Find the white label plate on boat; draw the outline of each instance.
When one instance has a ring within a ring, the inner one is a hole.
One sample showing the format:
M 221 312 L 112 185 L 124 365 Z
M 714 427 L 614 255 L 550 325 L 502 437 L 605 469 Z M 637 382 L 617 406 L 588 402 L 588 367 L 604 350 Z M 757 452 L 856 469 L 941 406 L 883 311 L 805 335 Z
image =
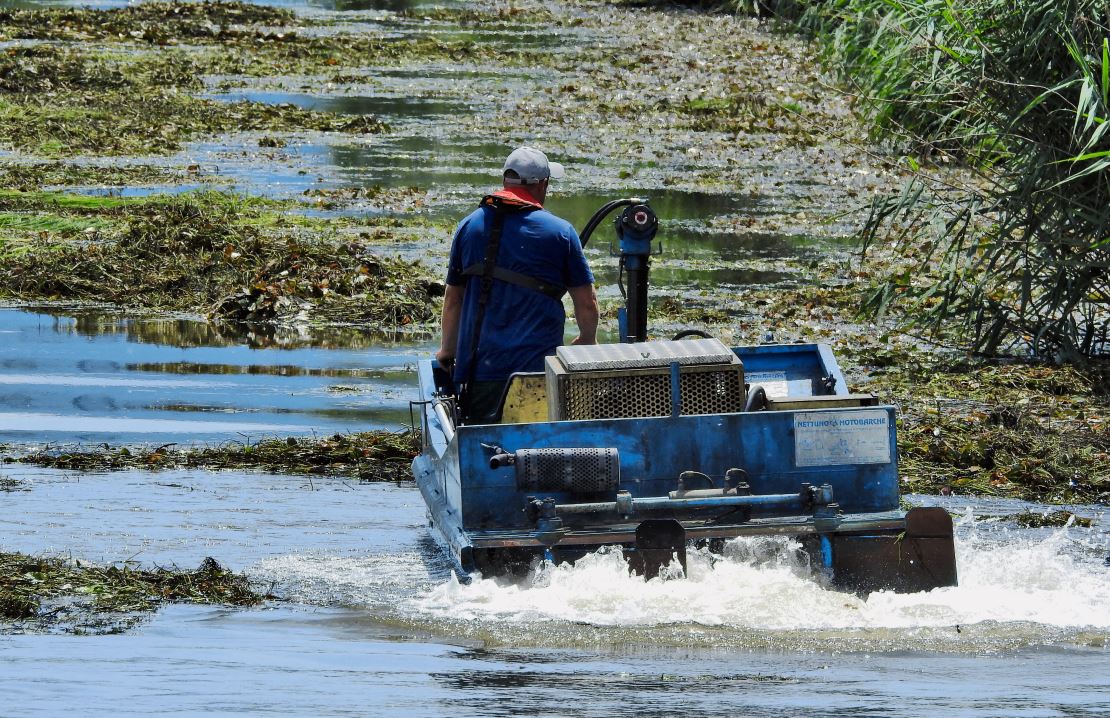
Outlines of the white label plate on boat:
M 799 412 L 794 416 L 795 449 L 795 465 L 799 467 L 864 464 L 883 464 L 891 462 L 889 426 L 890 417 L 886 410 Z
M 764 372 L 753 372 L 745 373 L 745 381 L 751 385 L 759 385 L 763 387 L 768 397 L 775 398 L 786 398 L 789 394 L 789 387 L 785 371 L 766 371 Z

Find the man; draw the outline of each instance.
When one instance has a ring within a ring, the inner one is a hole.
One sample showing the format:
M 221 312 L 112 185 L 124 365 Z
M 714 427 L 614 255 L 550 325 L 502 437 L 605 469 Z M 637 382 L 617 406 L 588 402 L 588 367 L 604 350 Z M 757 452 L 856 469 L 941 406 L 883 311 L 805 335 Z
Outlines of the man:
M 561 298 L 564 293 L 570 293 L 579 333 L 573 344 L 595 344 L 599 310 L 593 285 L 594 279 L 584 255 L 579 237 L 571 224 L 543 209 L 550 179 L 564 177 L 563 165 L 549 161 L 543 152 L 524 146 L 511 152 L 503 167 L 503 189 L 484 198 L 479 207 L 457 226 L 451 249 L 441 323 L 441 346 L 435 357 L 463 390 L 460 401 L 464 422 L 481 423 L 496 420 L 505 383 L 513 372 L 544 370 L 544 358 L 562 344 L 566 317 Z

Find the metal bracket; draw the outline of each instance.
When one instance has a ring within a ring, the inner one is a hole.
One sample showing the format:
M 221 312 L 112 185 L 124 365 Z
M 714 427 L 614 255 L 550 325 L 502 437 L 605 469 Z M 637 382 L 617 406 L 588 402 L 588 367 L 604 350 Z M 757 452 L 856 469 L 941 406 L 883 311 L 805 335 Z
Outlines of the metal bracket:
M 625 518 L 631 516 L 634 512 L 634 508 L 632 496 L 630 492 L 621 490 L 616 493 L 616 509 L 618 514 Z
M 547 548 L 551 548 L 566 535 L 567 531 L 563 526 L 563 520 L 556 513 L 556 503 L 554 498 L 549 497 L 541 501 L 533 499 L 532 503 L 536 508 L 538 515 L 536 522 L 536 539 Z
M 730 468 L 725 473 L 726 489 L 735 491 L 736 495 L 751 495 L 751 488 L 748 482 L 749 474 L 743 468 Z

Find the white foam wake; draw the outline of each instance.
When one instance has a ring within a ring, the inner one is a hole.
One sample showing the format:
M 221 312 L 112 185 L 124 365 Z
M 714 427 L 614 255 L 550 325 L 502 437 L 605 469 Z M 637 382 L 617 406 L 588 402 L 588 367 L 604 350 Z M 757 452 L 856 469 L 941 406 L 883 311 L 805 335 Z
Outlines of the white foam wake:
M 796 543 L 786 539 L 737 539 L 728 544 L 723 557 L 700 551 L 689 551 L 687 580 L 656 579 L 649 581 L 630 575 L 619 551 L 602 550 L 572 565 L 540 565 L 525 580 L 477 579 L 465 586 L 453 578 L 412 599 L 412 608 L 427 615 L 458 620 L 510 622 L 563 621 L 603 626 L 638 626 L 688 623 L 762 630 L 932 627 L 985 622 L 1030 622 L 1055 627 L 1110 629 L 1110 570 L 1093 551 L 1077 555 L 1065 530 L 1046 534 L 1018 530 L 1006 531 L 1003 539 L 972 526 L 956 543 L 960 586 L 913 594 L 875 593 L 865 598 L 823 588 L 814 580 Z

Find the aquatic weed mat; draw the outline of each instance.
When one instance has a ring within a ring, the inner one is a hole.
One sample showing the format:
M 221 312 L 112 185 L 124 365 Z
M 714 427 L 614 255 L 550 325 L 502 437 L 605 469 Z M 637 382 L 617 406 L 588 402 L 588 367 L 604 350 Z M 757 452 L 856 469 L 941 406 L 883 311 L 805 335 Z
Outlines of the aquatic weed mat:
M 293 75 L 327 75 L 326 84 L 365 76 L 368 68 L 435 59 L 454 64 L 480 61 L 536 66 L 548 56 L 469 38 L 445 39 L 421 20 L 346 27 L 324 20 L 298 16 L 290 11 L 235 2 L 173 3 L 153 2 L 106 10 L 63 8 L 0 10 L 0 39 L 62 44 L 10 45 L 0 56 L 0 137 L 16 148 L 54 157 L 77 153 L 105 155 L 165 154 L 179 149 L 190 137 L 247 131 L 314 130 L 358 135 L 385 132 L 386 125 L 372 116 L 311 111 L 293 105 L 243 101 L 230 103 L 197 97 L 206 76 L 283 77 Z M 480 16 L 497 21 L 513 14 L 502 11 Z M 447 18 L 462 24 L 468 15 Z
M 386 130 L 385 124 L 370 116 L 338 115 L 282 105 L 248 102 L 227 103 L 195 97 L 204 87 L 203 75 L 208 68 L 184 52 L 58 47 L 50 44 L 10 48 L 0 54 L 0 138 L 12 147 L 46 156 L 62 156 L 75 154 L 116 155 L 164 154 L 181 149 L 182 143 L 194 136 L 250 131 L 313 130 L 368 135 Z
M 532 141 L 532 132 L 519 126 L 519 118 L 526 114 L 551 147 L 574 159 L 576 174 L 587 184 L 636 186 L 648 190 L 669 187 L 710 187 L 719 192 L 741 192 L 758 197 L 768 210 L 723 219 L 720 229 L 746 232 L 773 229 L 806 234 L 844 234 L 846 225 L 830 216 L 843 210 L 841 199 L 891 181 L 872 159 L 861 159 L 837 137 L 857 134 L 843 119 L 843 101 L 819 89 L 804 44 L 765 32 L 747 20 L 671 11 L 614 9 L 603 4 L 572 3 L 550 6 L 528 3 L 506 9 L 484 4 L 475 9 L 415 9 L 385 23 L 402 47 L 477 27 L 554 27 L 560 51 L 537 53 L 554 67 L 500 84 L 498 92 L 482 94 L 492 107 L 450 118 L 453 127 L 502 134 L 512 142 Z M 184 35 L 219 35 L 220 57 L 230 57 L 228 43 L 253 43 L 273 29 L 314 23 L 312 42 L 342 38 L 342 52 L 325 56 L 305 49 L 301 66 L 286 58 L 255 70 L 195 54 L 180 57 L 207 72 L 225 73 L 219 83 L 247 75 L 270 79 L 302 74 L 304 87 L 339 96 L 366 82 L 366 72 L 343 69 L 357 58 L 343 23 L 263 13 L 266 30 L 254 33 L 194 27 L 199 10 L 172 11 L 153 3 L 149 9 L 115 13 L 98 33 L 114 46 L 127 47 L 132 32 L 118 23 L 181 22 Z M 521 58 L 499 47 L 491 51 L 484 40 L 471 40 L 471 54 L 413 54 L 388 60 L 402 68 L 430 62 L 441 68 L 457 67 L 463 76 L 513 64 Z M 293 47 L 299 43 L 283 31 L 284 39 L 256 43 L 251 56 L 266 57 L 271 44 Z M 95 20 L 97 11 L 66 12 L 64 26 Z M 154 46 L 146 41 L 146 53 L 192 52 L 193 47 Z M 240 26 L 248 21 L 238 15 L 230 25 L 217 17 L 212 26 Z M 371 76 L 386 60 L 366 57 Z M 17 17 L 13 21 L 20 29 L 31 23 Z M 425 35 L 422 25 L 439 27 Z M 281 131 L 271 139 L 282 144 Z
M 51 468 L 87 471 L 113 471 L 137 468 L 148 469 L 198 468 L 224 470 L 231 469 L 256 469 L 268 472 L 300 475 L 319 474 L 350 477 L 365 482 L 396 482 L 412 480 L 410 463 L 420 450 L 419 438 L 410 432 L 372 431 L 310 438 L 303 437 L 265 438 L 254 441 L 229 441 L 215 446 L 181 447 L 166 445 L 154 447 L 68 446 L 48 447 L 28 452 L 14 451 L 12 447 L 0 447 L 0 462 L 29 464 Z M 11 489 L 27 488 L 23 481 Z
M 247 607 L 257 605 L 269 596 L 253 590 L 245 577 L 227 570 L 212 558 L 206 558 L 196 570 L 184 570 L 174 567 L 139 568 L 126 563 L 100 566 L 77 560 L 0 551 L 0 633 L 117 633 L 132 628 L 160 606 L 172 602 L 179 602 Z
M 302 323 L 348 323 L 387 328 L 430 321 L 443 286 L 418 263 L 377 254 L 364 238 L 329 232 L 333 225 L 284 210 L 288 207 L 223 193 L 205 192 L 169 197 L 134 199 L 31 192 L 0 191 L 0 299 L 96 301 L 154 309 L 195 311 L 234 321 L 298 321 Z
M 899 407 L 899 461 L 904 490 L 921 493 L 968 494 L 1011 497 L 1055 503 L 1110 503 L 1110 405 L 1107 363 L 1103 362 L 1080 367 L 944 359 L 930 353 L 897 351 L 885 357 L 877 351 L 869 368 L 870 378 L 862 388 Z
M 26 192 L 67 188 L 80 188 L 86 190 L 101 190 L 108 195 L 115 191 L 153 186 L 168 187 L 185 184 L 218 182 L 220 178 L 207 175 L 202 176 L 199 165 L 193 168 L 175 168 L 146 164 L 120 164 L 78 163 L 64 161 L 11 163 L 0 167 L 0 187 Z

